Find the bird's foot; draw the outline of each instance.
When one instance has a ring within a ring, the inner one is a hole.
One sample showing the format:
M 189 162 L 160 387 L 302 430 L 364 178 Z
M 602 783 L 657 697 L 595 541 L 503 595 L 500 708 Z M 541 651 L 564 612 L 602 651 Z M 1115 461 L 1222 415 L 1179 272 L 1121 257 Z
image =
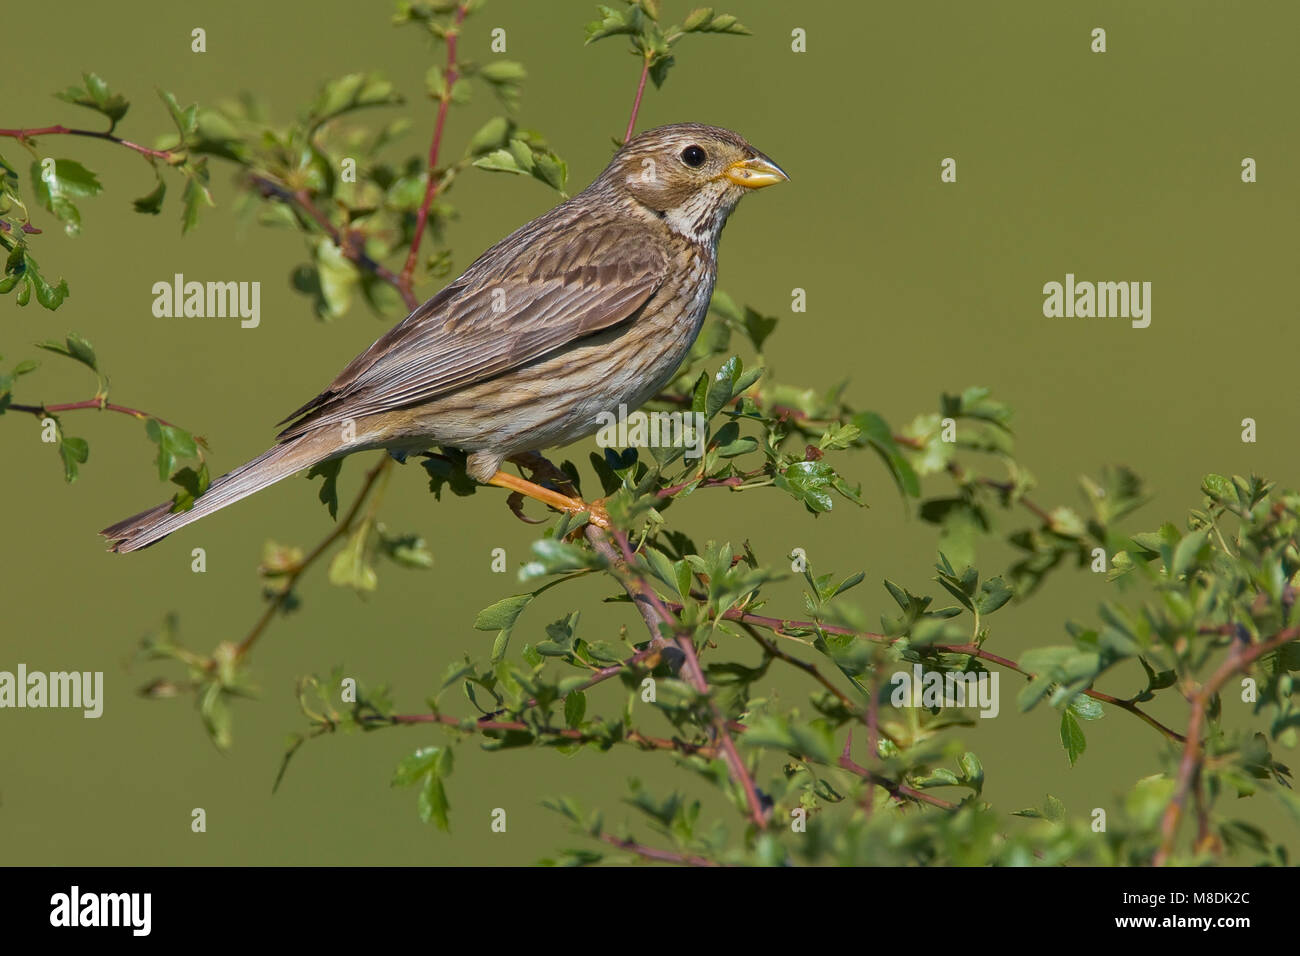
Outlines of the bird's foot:
M 606 530 L 610 527 L 610 520 L 602 500 L 587 502 L 575 494 L 567 495 L 523 478 L 509 474 L 503 471 L 497 471 L 486 483 L 507 489 L 514 493 L 537 500 L 557 510 L 573 515 L 584 513 L 588 514 L 590 522 Z

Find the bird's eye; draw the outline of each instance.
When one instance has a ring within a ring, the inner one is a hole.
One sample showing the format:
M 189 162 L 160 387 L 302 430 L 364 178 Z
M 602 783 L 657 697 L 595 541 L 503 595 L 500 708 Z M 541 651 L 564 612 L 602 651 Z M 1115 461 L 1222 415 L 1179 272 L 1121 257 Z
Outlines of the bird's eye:
M 700 147 L 696 145 L 690 145 L 683 150 L 681 154 L 682 161 L 688 166 L 695 168 L 702 166 L 707 158 L 704 150 Z

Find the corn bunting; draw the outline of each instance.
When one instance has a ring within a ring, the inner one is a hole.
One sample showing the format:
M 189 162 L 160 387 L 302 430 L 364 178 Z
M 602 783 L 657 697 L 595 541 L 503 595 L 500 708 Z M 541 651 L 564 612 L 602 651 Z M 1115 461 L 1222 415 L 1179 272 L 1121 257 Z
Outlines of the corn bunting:
M 500 470 L 503 463 L 595 434 L 604 412 L 641 406 L 671 379 L 701 329 L 715 282 L 717 240 L 730 213 L 746 192 L 788 179 L 778 166 L 732 131 L 699 124 L 676 124 L 647 131 L 625 144 L 590 187 L 499 241 L 453 281 L 354 359 L 326 389 L 281 422 L 291 422 L 268 452 L 213 481 L 188 511 L 172 512 L 170 501 L 102 530 L 114 551 L 132 551 L 310 466 L 360 450 L 382 448 L 399 455 L 440 445 L 468 452 L 466 471 L 474 480 L 519 492 L 566 511 L 585 510 L 585 502 Z

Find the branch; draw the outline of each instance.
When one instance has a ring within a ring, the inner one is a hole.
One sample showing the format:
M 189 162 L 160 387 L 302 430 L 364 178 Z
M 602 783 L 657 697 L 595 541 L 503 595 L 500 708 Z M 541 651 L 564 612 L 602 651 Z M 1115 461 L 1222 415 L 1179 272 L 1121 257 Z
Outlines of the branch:
M 745 482 L 752 478 L 767 473 L 767 468 L 759 468 L 742 474 L 720 479 L 707 479 L 693 478 L 670 487 L 659 490 L 656 494 L 659 499 L 671 498 L 683 490 L 693 485 L 700 488 L 707 487 L 730 487 L 734 488 L 743 486 Z
M 414 310 L 419 304 L 411 290 L 403 285 L 399 276 L 369 256 L 352 231 L 340 232 L 315 204 L 309 191 L 305 189 L 294 190 L 264 173 L 250 171 L 249 180 L 264 198 L 273 197 L 298 208 L 300 212 L 316 223 L 331 240 L 345 258 L 396 289 L 409 309 Z
M 1282 631 L 1266 641 L 1250 646 L 1235 642 L 1228 657 L 1213 674 L 1207 683 L 1191 697 L 1192 708 L 1184 749 L 1179 768 L 1175 793 L 1162 818 L 1162 843 L 1153 860 L 1153 865 L 1160 866 L 1166 865 L 1174 849 L 1174 842 L 1183 807 L 1194 782 L 1198 781 L 1203 762 L 1201 734 L 1211 700 L 1233 676 L 1244 671 L 1259 658 L 1300 637 L 1300 626 L 1293 626 Z
M 114 135 L 109 132 L 105 132 L 65 127 L 60 124 L 42 128 L 0 129 L 0 137 L 14 138 L 24 145 L 28 145 L 28 140 L 41 135 L 69 135 L 101 139 L 120 145 L 152 159 L 160 159 L 170 164 L 183 157 L 185 151 L 160 150 L 152 149 Z
M 301 561 L 285 576 L 283 590 L 276 594 L 250 631 L 237 647 L 236 659 L 243 659 L 274 616 L 285 604 L 302 574 L 320 558 L 331 545 L 349 532 L 363 504 L 380 476 L 385 473 L 393 461 L 385 451 L 382 459 L 367 473 L 356 498 L 342 521 Z
M 824 624 L 818 622 L 770 617 L 731 609 L 723 613 L 723 618 L 768 629 L 779 635 L 790 637 L 788 630 L 819 630 L 829 633 L 860 637 L 864 639 L 892 643 L 899 639 L 872 632 L 860 632 L 847 628 Z M 1102 702 L 1112 704 L 1136 716 L 1173 741 L 1183 743 L 1186 738 L 1160 722 L 1140 708 L 1134 701 L 1116 697 L 1090 688 L 1079 693 Z M 975 645 L 937 645 L 931 645 L 935 650 L 972 656 L 1003 666 L 1032 680 L 1037 675 L 1023 669 L 1013 660 L 988 652 Z M 669 603 L 668 607 L 681 611 L 681 604 Z
M 48 413 L 57 413 L 74 410 L 89 409 L 106 410 L 129 415 L 140 420 L 154 419 L 162 425 L 170 427 L 179 427 L 161 417 L 136 409 L 108 402 L 99 397 L 79 402 L 37 406 L 18 404 L 7 405 L 8 410 L 29 413 L 41 417 Z
M 929 804 L 950 811 L 958 810 L 958 805 L 934 796 L 901 783 L 896 783 L 854 762 L 849 755 L 853 736 L 850 733 L 837 765 L 884 789 L 897 799 L 908 799 Z
M 387 715 L 370 715 L 361 718 L 369 723 L 399 725 L 437 724 L 466 732 L 480 733 L 488 731 L 509 732 L 523 732 L 535 735 L 546 735 L 582 743 L 608 740 L 609 736 L 588 733 L 576 728 L 558 728 L 538 726 L 517 720 L 504 720 L 489 716 L 477 719 L 457 717 L 453 715 L 432 712 L 430 713 Z M 647 750 L 673 751 L 687 755 L 699 755 L 710 759 L 717 756 L 715 749 L 675 738 L 671 739 L 647 735 L 634 728 L 629 728 L 620 740 Z
M 677 624 L 664 602 L 632 569 L 633 554 L 626 538 L 618 531 L 613 532 L 623 554 L 616 552 L 602 529 L 589 523 L 583 532 L 590 543 L 610 564 L 610 568 L 641 613 L 650 631 L 652 642 L 663 642 L 659 624 L 666 624 L 675 632 L 671 640 L 683 656 L 683 670 L 689 682 L 705 700 L 711 714 L 714 736 L 732 778 L 744 791 L 751 821 L 761 830 L 766 824 L 766 814 L 752 777 L 746 767 L 727 728 L 726 722 L 713 699 L 690 635 L 676 634 Z
M 643 57 L 643 63 L 630 116 L 623 141 L 625 145 L 631 140 L 641 104 L 650 66 L 650 56 L 647 52 Z
M 452 90 L 458 76 L 456 58 L 459 29 L 467 13 L 468 3 L 461 3 L 456 10 L 451 28 L 446 35 L 447 53 L 447 65 L 445 70 L 443 92 L 439 105 L 432 139 L 428 155 L 428 180 L 423 201 L 418 211 L 415 229 L 407 259 L 401 273 L 399 288 L 405 297 L 412 296 L 413 276 L 419 256 L 419 249 L 427 223 L 430 208 L 439 188 L 439 182 L 436 172 L 437 162 Z
M 602 834 L 601 838 L 604 842 L 649 860 L 699 867 L 718 867 L 723 865 L 705 857 L 683 854 L 661 850 L 639 844 L 630 839 L 620 839 L 610 834 Z
M 1131 699 L 1123 699 L 1091 689 L 1085 689 L 1079 693 L 1099 701 L 1114 705 L 1135 715 L 1170 739 L 1180 743 L 1185 742 L 1186 738 L 1160 722 L 1144 711 Z M 1038 675 L 1022 669 L 1015 661 L 985 651 L 976 645 L 936 645 L 934 649 L 952 653 L 973 656 L 1003 666 L 1032 680 Z
M 770 656 L 783 661 L 807 673 L 836 697 L 848 712 L 857 714 L 858 710 L 851 699 L 825 678 L 814 664 L 799 659 L 784 652 L 772 642 L 762 637 L 752 625 L 742 622 L 741 626 L 764 650 Z

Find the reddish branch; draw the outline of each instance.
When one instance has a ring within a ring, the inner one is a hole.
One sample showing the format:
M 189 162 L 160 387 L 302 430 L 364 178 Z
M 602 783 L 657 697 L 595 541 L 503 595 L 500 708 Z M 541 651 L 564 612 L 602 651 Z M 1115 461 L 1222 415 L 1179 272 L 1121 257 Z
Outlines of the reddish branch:
M 629 839 L 620 839 L 610 834 L 602 834 L 601 839 L 605 842 L 648 860 L 700 867 L 719 867 L 721 864 L 704 857 L 661 850 L 643 845 Z
M 57 413 L 74 410 L 93 409 L 111 411 L 129 415 L 140 420 L 153 419 L 168 427 L 177 427 L 172 423 L 158 416 L 136 409 L 108 402 L 99 397 L 78 402 L 36 406 L 21 404 L 11 404 L 6 407 L 14 411 L 29 413 L 41 417 L 48 413 Z
M 1091 689 L 1086 689 L 1080 692 L 1085 696 L 1119 707 L 1135 715 L 1170 739 L 1180 743 L 1185 742 L 1186 738 L 1157 720 L 1141 709 L 1133 700 L 1120 698 Z M 983 650 L 975 644 L 966 645 L 933 645 L 934 649 L 949 653 L 969 655 L 994 663 L 1014 671 L 1031 680 L 1038 675 L 1023 669 L 1014 661 Z
M 631 113 L 626 130 L 623 142 L 625 144 L 631 140 L 641 104 L 650 66 L 650 54 L 643 54 L 643 63 Z
M 1196 690 L 1190 697 L 1192 708 L 1173 798 L 1166 808 L 1162 821 L 1162 843 L 1153 860 L 1154 865 L 1161 866 L 1167 864 L 1173 852 L 1178 826 L 1188 795 L 1195 787 L 1200 830 L 1203 834 L 1207 828 L 1206 812 L 1200 791 L 1200 775 L 1204 761 L 1202 735 L 1208 709 L 1213 698 L 1233 676 L 1246 670 L 1259 658 L 1300 637 L 1300 627 L 1291 627 L 1258 644 L 1248 645 L 1235 641 L 1227 658 L 1204 685 Z
M 852 737 L 850 732 L 838 762 L 838 766 L 855 774 L 873 784 L 880 786 L 897 799 L 908 799 L 929 804 L 950 811 L 958 809 L 958 805 L 934 796 L 901 783 L 896 783 L 854 762 L 850 756 Z
M 620 531 L 613 532 L 620 549 L 615 550 L 604 531 L 594 525 L 588 525 L 583 533 L 598 553 L 602 555 L 642 615 L 654 642 L 665 643 L 660 625 L 666 625 L 673 635 L 667 639 L 683 654 L 683 672 L 694 689 L 704 700 L 710 712 L 716 742 L 733 780 L 744 792 L 751 820 L 759 829 L 766 825 L 766 813 L 754 782 L 729 733 L 726 721 L 712 698 L 710 689 L 697 656 L 692 635 L 679 633 L 677 622 L 665 604 L 632 568 L 634 558 L 629 544 Z
M 899 639 L 872 632 L 860 632 L 847 628 L 810 621 L 778 618 L 754 614 L 731 608 L 723 614 L 723 618 L 743 624 L 750 624 L 770 630 L 780 635 L 789 636 L 792 630 L 816 631 L 858 637 L 869 640 L 891 643 Z M 1182 743 L 1186 738 L 1160 722 L 1140 708 L 1133 700 L 1120 698 L 1091 689 L 1085 689 L 1079 693 L 1102 702 L 1112 704 L 1135 715 L 1170 739 Z M 1023 669 L 1013 660 L 988 652 L 975 645 L 932 645 L 935 650 L 951 653 L 973 656 L 1012 670 L 1031 680 L 1038 675 Z M 680 612 L 682 605 L 669 602 L 667 607 Z
M 106 132 L 64 127 L 60 124 L 41 128 L 0 129 L 0 137 L 14 138 L 26 146 L 30 139 L 44 135 L 69 135 L 101 139 L 120 145 L 152 159 L 160 159 L 171 164 L 183 154 L 169 150 L 158 150 L 149 148 Z
M 406 262 L 401 272 L 399 289 L 405 294 L 412 291 L 412 278 L 418 261 L 419 249 L 426 226 L 430 209 L 440 185 L 437 173 L 437 165 L 442 137 L 453 88 L 458 76 L 456 57 L 459 29 L 467 12 L 468 4 L 462 3 L 457 7 L 453 21 L 453 25 L 446 38 L 447 58 L 442 95 L 440 99 L 436 121 L 428 156 L 428 178 L 424 199 L 418 211 L 414 234 Z
M 390 285 L 398 291 L 408 309 L 414 309 L 419 303 L 409 287 L 404 287 L 399 276 L 373 259 L 365 252 L 362 236 L 353 230 L 341 231 L 333 225 L 323 211 L 315 204 L 309 191 L 304 189 L 294 190 L 263 173 L 251 172 L 248 180 L 264 198 L 273 197 L 296 207 L 325 233 L 346 259 Z
M 284 576 L 280 591 L 274 596 L 249 632 L 237 647 L 236 658 L 241 659 L 247 654 L 278 611 L 287 603 L 298 580 L 336 541 L 350 533 L 362 506 L 379 478 L 391 465 L 392 460 L 385 451 L 379 462 L 367 472 L 357 496 L 346 515 L 325 538 L 321 540 L 311 552 L 289 570 Z

